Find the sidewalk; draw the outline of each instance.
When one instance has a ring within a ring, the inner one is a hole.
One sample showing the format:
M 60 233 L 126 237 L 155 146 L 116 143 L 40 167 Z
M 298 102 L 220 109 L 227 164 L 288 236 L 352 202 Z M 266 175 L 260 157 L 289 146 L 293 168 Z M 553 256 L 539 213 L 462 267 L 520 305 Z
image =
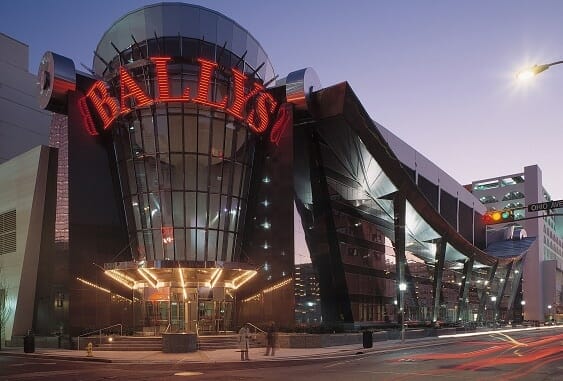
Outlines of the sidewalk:
M 218 363 L 228 363 L 235 362 L 240 363 L 240 352 L 235 349 L 223 349 L 207 351 L 199 351 L 188 353 L 164 353 L 160 351 L 98 351 L 94 351 L 90 358 L 85 350 L 73 350 L 42 348 L 36 348 L 35 353 L 24 353 L 22 348 L 3 348 L 0 355 L 34 358 L 72 360 L 120 363 L 205 363 L 209 364 Z M 330 359 L 331 358 L 367 353 L 380 350 L 391 350 L 413 345 L 413 342 L 428 341 L 436 342 L 438 338 L 427 338 L 410 341 L 402 344 L 397 340 L 390 340 L 383 342 L 374 342 L 372 348 L 363 348 L 362 344 L 357 344 L 319 348 L 276 348 L 276 356 L 264 356 L 265 348 L 251 348 L 249 355 L 249 362 L 269 362 Z
M 235 349 L 224 349 L 186 353 L 164 353 L 160 351 L 98 351 L 94 350 L 92 356 L 88 357 L 85 350 L 72 350 L 41 348 L 36 348 L 35 353 L 24 353 L 23 348 L 3 348 L 0 352 L 0 356 L 16 356 L 30 358 L 34 358 L 91 361 L 115 363 L 191 363 L 208 364 L 241 362 L 240 357 L 240 352 Z M 264 356 L 265 348 L 251 348 L 249 355 L 251 363 L 323 360 L 369 353 L 391 351 L 399 351 L 404 348 L 411 348 L 418 345 L 440 345 L 446 342 L 456 341 L 467 337 L 497 333 L 543 329 L 562 329 L 563 326 L 498 330 L 489 330 L 465 334 L 455 334 L 451 335 L 407 340 L 403 343 L 399 340 L 375 341 L 372 348 L 363 348 L 362 344 L 357 344 L 317 348 L 277 348 L 275 356 Z
M 88 357 L 86 351 L 43 348 L 36 348 L 35 353 L 24 353 L 22 348 L 3 348 L 0 355 L 13 355 L 27 357 L 91 361 L 129 363 L 176 363 L 181 362 L 204 363 L 235 362 L 240 362 L 240 352 L 235 349 L 222 349 L 210 351 L 200 351 L 188 353 L 164 353 L 160 351 L 94 351 L 91 357 Z M 251 348 L 249 355 L 251 362 L 265 362 L 295 360 L 301 358 L 305 359 L 326 358 L 351 354 L 361 351 L 366 351 L 360 344 L 323 348 L 277 348 L 275 356 L 264 356 L 265 348 Z

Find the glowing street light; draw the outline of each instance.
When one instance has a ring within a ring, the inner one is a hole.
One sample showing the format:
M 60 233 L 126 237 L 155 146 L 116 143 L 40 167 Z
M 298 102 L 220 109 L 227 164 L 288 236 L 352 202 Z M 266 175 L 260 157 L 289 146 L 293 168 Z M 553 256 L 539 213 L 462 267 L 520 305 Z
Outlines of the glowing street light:
M 404 292 L 407 288 L 407 284 L 403 282 L 402 281 L 399 285 L 399 289 L 401 294 L 400 297 L 401 297 L 400 302 L 401 322 L 401 342 L 404 343 L 405 337 L 405 323 L 404 318 L 405 314 L 404 313 Z
M 491 296 L 491 300 L 493 304 L 493 327 L 496 327 L 497 321 L 497 308 L 496 303 L 497 297 L 495 296 Z
M 517 79 L 522 80 L 527 80 L 544 71 L 555 65 L 562 64 L 563 62 L 563 61 L 557 61 L 547 64 L 534 65 L 530 67 L 520 71 L 516 74 Z

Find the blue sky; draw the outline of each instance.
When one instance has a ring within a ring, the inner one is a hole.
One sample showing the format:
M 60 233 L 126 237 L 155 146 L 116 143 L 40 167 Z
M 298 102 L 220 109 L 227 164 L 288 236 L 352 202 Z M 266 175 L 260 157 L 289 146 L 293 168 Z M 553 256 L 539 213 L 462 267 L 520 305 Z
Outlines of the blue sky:
M 347 80 L 371 116 L 426 156 L 462 184 L 478 179 L 520 172 L 525 165 L 537 164 L 543 169 L 544 183 L 554 199 L 563 199 L 563 180 L 559 150 L 563 121 L 563 65 L 550 69 L 526 84 L 517 83 L 514 74 L 518 69 L 534 63 L 546 63 L 563 59 L 563 1 L 549 0 L 524 1 L 520 0 L 425 1 L 335 0 L 287 0 L 281 1 L 247 0 L 229 1 L 221 0 L 197 1 L 192 2 L 220 12 L 235 20 L 253 34 L 269 55 L 276 71 L 281 76 L 304 67 L 314 67 L 324 87 Z M 94 49 L 105 30 L 125 13 L 156 1 L 128 0 L 117 1 L 19 0 L 0 2 L 0 31 L 30 46 L 30 71 L 35 73 L 43 51 L 50 50 L 72 58 L 79 69 L 81 63 L 91 66 Z

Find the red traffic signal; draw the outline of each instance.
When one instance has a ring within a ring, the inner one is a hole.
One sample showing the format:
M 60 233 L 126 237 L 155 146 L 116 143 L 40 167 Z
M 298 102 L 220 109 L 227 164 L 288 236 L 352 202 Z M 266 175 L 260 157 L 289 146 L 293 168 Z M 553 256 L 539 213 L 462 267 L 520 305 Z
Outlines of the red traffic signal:
M 514 215 L 513 210 L 506 209 L 508 210 L 504 210 L 496 211 L 498 210 L 490 211 L 486 212 L 483 216 L 483 221 L 486 225 L 497 224 L 514 221 Z

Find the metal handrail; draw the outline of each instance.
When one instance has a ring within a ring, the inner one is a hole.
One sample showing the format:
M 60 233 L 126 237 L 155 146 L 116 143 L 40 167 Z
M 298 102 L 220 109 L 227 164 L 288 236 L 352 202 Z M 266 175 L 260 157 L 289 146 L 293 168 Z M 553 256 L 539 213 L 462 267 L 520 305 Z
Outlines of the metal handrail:
M 267 332 L 261 329 L 255 325 L 249 322 L 245 323 L 255 329 L 255 334 L 257 330 L 258 331 L 259 331 L 266 334 Z
M 123 325 L 120 323 L 106 327 L 83 334 L 79 335 L 77 338 L 77 350 L 80 350 L 80 344 L 79 346 L 80 341 L 80 337 L 89 335 L 93 333 L 98 333 L 99 331 L 99 342 L 101 345 L 102 339 L 102 331 L 111 328 L 118 326 L 120 327 L 120 336 L 123 336 Z

